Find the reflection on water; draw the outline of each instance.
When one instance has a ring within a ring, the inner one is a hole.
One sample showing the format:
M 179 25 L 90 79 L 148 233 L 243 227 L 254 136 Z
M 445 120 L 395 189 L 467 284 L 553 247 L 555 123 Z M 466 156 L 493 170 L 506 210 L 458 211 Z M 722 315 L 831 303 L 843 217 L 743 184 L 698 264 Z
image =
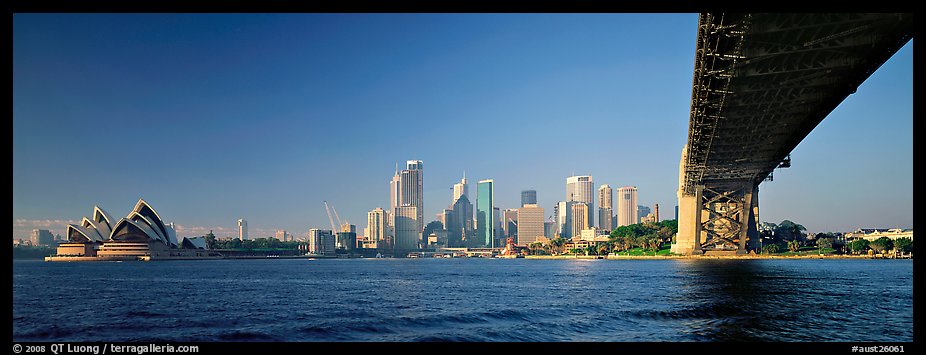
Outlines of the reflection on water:
M 52 263 L 15 261 L 13 273 L 13 338 L 20 341 L 596 341 L 912 341 L 912 260 L 615 260 L 435 259 L 343 260 L 222 260 L 133 263 Z

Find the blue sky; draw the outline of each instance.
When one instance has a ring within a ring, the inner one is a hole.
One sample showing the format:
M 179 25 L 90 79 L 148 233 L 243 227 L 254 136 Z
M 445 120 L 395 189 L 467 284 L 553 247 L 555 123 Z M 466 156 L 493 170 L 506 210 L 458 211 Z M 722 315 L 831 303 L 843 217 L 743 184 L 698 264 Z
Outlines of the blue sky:
M 470 182 L 494 178 L 498 208 L 517 208 L 521 189 L 537 189 L 539 203 L 551 214 L 554 203 L 564 198 L 566 176 L 591 174 L 597 185 L 638 186 L 640 205 L 659 204 L 662 218 L 673 218 L 680 152 L 687 136 L 697 14 L 15 14 L 14 18 L 13 169 L 13 238 L 25 238 L 33 227 L 63 233 L 65 223 L 90 215 L 96 203 L 117 217 L 127 214 L 138 198 L 144 198 L 167 220 L 181 225 L 180 236 L 199 235 L 212 228 L 221 236 L 234 234 L 236 218 L 247 218 L 252 236 L 269 236 L 278 228 L 303 236 L 309 228 L 329 226 L 322 201 L 335 205 L 341 217 L 363 228 L 368 210 L 388 206 L 387 187 L 397 161 L 424 160 L 425 217 L 429 221 L 450 202 L 452 186 L 465 171 Z M 912 227 L 912 40 L 830 115 L 792 152 L 793 168 L 775 172 L 775 180 L 760 185 L 760 219 L 775 222 L 790 218 L 813 231 L 847 231 L 862 227 Z

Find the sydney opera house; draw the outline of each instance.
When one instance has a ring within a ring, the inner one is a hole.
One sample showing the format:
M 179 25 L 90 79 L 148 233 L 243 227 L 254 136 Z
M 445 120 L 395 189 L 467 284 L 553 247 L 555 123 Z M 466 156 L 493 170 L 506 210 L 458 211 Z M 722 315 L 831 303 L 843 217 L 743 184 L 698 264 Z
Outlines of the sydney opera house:
M 126 217 L 116 220 L 104 210 L 95 205 L 92 218 L 84 217 L 79 225 L 71 224 L 67 225 L 66 235 L 68 242 L 59 244 L 56 256 L 47 257 L 46 261 L 124 260 L 189 259 L 214 258 L 221 257 L 219 254 L 209 251 L 203 238 L 199 237 L 177 239 L 176 233 L 172 225 L 167 225 L 153 208 L 144 199 L 139 199 L 134 208 Z

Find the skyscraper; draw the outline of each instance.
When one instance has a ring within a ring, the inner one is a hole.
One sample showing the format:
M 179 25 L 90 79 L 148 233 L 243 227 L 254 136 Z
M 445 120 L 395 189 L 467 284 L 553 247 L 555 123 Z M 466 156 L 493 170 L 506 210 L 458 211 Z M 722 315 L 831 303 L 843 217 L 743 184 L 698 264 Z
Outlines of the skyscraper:
M 572 205 L 576 202 L 566 201 L 559 201 L 555 207 L 556 228 L 558 232 L 558 236 L 568 239 L 572 237 L 572 210 L 571 212 Z
M 618 189 L 618 226 L 616 227 L 634 224 L 638 223 L 637 188 L 632 186 L 626 186 Z
M 647 206 L 639 205 L 637 207 L 637 218 L 636 223 L 641 223 L 644 217 L 645 217 L 651 213 L 651 209 Z
M 521 206 L 523 206 L 529 204 L 537 204 L 537 199 L 536 190 L 525 190 L 521 191 Z
M 34 246 L 43 246 L 51 245 L 55 242 L 55 238 L 49 230 L 39 229 L 33 229 L 32 234 L 30 240 Z
M 388 213 L 381 208 L 376 208 L 368 212 L 367 231 L 367 237 L 370 241 L 373 248 L 380 248 L 384 242 L 386 235 L 387 226 L 388 222 L 386 222 Z
M 494 241 L 495 237 L 494 228 L 496 218 L 494 218 L 494 181 L 490 179 L 479 181 L 477 185 L 476 222 L 476 240 L 479 246 L 486 247 L 494 247 Z
M 396 162 L 395 175 L 391 178 L 389 188 L 390 202 L 389 211 L 393 211 L 397 207 L 401 205 L 401 178 L 399 172 L 397 163 Z M 391 221 L 386 223 L 391 225 Z
M 595 225 L 593 216 L 594 208 L 594 185 L 592 176 L 572 176 L 567 178 L 566 191 L 566 202 L 578 202 L 585 203 L 588 211 L 587 212 L 586 220 L 589 226 Z
M 613 212 L 612 208 L 613 204 L 612 188 L 609 185 L 605 184 L 599 187 L 598 192 L 599 214 L 598 220 L 599 222 L 599 228 L 605 230 L 612 230 L 612 224 L 611 224 Z
M 536 241 L 541 237 L 545 236 L 544 210 L 536 204 L 525 204 L 517 210 L 517 245 L 526 246 Z
M 589 224 L 587 219 L 589 206 L 587 204 L 579 202 L 574 202 L 571 207 L 571 215 L 572 219 L 571 232 L 571 236 L 574 240 L 581 235 L 582 231 L 591 227 Z
M 460 182 L 453 185 L 453 193 L 452 204 L 456 202 L 460 197 L 465 195 L 468 199 L 468 187 L 467 180 L 465 177 L 465 170 L 463 176 Z
M 448 230 L 448 245 L 452 247 L 461 247 L 465 245 L 475 245 L 472 243 L 473 235 L 473 206 L 468 197 L 464 194 L 459 197 L 454 203 L 452 207 L 452 213 L 445 228 Z
M 400 197 L 398 202 L 399 206 L 416 206 L 417 214 L 416 220 L 418 224 L 418 232 L 420 233 L 424 227 L 423 222 L 423 162 L 419 160 L 407 160 L 406 169 L 400 172 Z
M 237 220 L 238 226 L 238 232 L 239 240 L 242 241 L 248 239 L 248 234 L 247 221 L 243 219 L 239 219 Z
M 395 208 L 393 214 L 393 223 L 395 230 L 395 235 L 394 248 L 399 249 L 417 249 L 422 229 L 418 227 L 420 223 L 417 219 L 418 215 L 418 208 L 415 206 L 404 205 Z

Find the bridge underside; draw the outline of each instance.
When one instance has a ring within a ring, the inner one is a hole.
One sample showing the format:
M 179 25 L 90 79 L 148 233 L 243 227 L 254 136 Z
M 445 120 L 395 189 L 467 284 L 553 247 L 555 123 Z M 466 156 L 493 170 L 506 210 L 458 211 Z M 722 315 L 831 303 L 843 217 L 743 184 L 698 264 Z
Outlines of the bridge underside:
M 691 254 L 721 250 L 742 253 L 753 250 L 757 237 L 758 185 L 770 176 L 775 168 L 789 166 L 789 154 L 818 124 L 879 67 L 912 38 L 912 14 L 751 14 L 707 13 L 700 16 L 698 33 L 688 140 L 680 163 L 679 192 L 679 233 L 672 252 Z

